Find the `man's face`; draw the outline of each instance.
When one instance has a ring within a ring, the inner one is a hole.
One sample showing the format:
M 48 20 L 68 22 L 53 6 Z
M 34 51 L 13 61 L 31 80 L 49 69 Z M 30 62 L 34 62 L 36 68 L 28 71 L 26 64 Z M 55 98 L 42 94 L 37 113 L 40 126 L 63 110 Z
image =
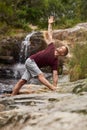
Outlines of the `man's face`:
M 57 55 L 60 56 L 64 56 L 66 51 L 66 47 L 64 46 L 57 48 L 56 51 Z

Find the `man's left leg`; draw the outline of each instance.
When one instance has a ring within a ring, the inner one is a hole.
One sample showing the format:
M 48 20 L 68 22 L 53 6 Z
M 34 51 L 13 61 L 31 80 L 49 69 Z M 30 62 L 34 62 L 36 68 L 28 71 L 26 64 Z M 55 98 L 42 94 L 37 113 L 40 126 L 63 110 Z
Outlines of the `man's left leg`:
M 24 84 L 31 78 L 31 75 L 26 69 L 22 77 L 17 83 L 15 86 L 11 95 L 16 95 Z
M 17 95 L 20 89 L 27 81 L 24 79 L 20 79 L 15 86 L 11 95 L 14 96 L 12 95 Z

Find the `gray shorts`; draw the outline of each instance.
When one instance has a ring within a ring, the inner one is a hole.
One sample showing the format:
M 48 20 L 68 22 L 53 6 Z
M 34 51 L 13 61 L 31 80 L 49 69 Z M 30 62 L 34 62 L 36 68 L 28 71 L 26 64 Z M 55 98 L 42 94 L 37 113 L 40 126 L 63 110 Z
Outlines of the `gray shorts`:
M 35 77 L 42 73 L 42 72 L 37 65 L 33 59 L 28 58 L 25 63 L 26 70 L 25 71 L 21 79 L 24 79 L 28 81 L 30 78 Z

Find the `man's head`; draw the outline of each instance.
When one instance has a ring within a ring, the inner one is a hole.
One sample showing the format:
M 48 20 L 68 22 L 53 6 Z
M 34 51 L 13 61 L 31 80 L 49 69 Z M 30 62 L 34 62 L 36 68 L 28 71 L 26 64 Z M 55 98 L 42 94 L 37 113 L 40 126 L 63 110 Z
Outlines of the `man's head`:
M 65 46 L 60 46 L 62 47 L 58 47 L 55 51 L 56 56 L 66 56 L 68 53 L 68 48 Z

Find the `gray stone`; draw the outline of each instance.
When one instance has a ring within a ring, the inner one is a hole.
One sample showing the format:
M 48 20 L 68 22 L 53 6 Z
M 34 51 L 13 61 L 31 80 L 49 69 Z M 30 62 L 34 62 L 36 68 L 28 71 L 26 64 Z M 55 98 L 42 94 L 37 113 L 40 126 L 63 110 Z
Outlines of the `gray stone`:
M 80 93 L 73 93 L 73 89 L 77 86 L 79 85 L 84 86 L 86 83 L 86 79 L 77 81 L 75 82 L 71 82 L 67 81 L 66 83 L 62 81 L 59 78 L 59 86 L 57 86 L 57 88 L 55 92 L 51 91 L 43 85 L 25 85 L 20 91 L 20 92 L 24 90 L 23 89 L 29 90 L 31 89 L 35 91 L 35 93 L 27 94 L 22 94 L 10 97 L 9 96 L 3 97 L 3 95 L 0 99 L 1 109 L 2 107 L 0 114 L 0 130 L 5 130 L 3 129 L 11 130 L 9 129 L 16 130 L 36 130 L 49 130 L 47 129 L 54 130 L 87 130 L 87 93 L 84 91 Z M 4 107 L 5 105 L 5 109 Z

